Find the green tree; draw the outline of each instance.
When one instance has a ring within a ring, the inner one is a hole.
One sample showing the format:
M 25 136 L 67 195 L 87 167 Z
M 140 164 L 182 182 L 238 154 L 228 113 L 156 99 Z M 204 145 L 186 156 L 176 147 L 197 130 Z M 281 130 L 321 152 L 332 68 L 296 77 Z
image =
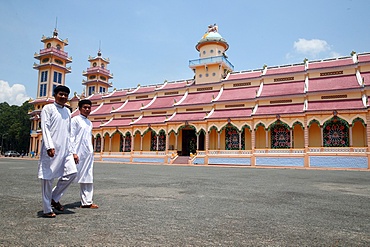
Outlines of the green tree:
M 29 110 L 33 109 L 33 105 L 29 104 L 27 100 L 20 106 L 13 105 L 11 106 L 6 102 L 0 103 L 0 124 L 1 146 L 1 151 L 4 152 L 8 150 L 15 150 L 19 152 L 28 152 L 29 147 L 30 133 L 30 118 L 28 114 Z

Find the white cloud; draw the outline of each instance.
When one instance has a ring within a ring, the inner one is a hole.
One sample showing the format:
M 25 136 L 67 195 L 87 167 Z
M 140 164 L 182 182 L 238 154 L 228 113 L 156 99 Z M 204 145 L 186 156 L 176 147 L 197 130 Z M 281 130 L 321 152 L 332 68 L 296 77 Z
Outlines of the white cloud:
M 0 102 L 6 102 L 10 105 L 16 105 L 20 106 L 21 105 L 27 100 L 30 98 L 26 93 L 26 89 L 24 85 L 20 84 L 15 84 L 11 86 L 10 86 L 8 82 L 3 80 L 0 80 Z
M 311 55 L 312 57 L 316 57 L 321 53 L 325 52 L 330 51 L 330 47 L 326 41 L 325 40 L 315 39 L 308 40 L 304 39 L 299 39 L 298 41 L 294 42 L 294 48 L 296 52 L 304 54 Z

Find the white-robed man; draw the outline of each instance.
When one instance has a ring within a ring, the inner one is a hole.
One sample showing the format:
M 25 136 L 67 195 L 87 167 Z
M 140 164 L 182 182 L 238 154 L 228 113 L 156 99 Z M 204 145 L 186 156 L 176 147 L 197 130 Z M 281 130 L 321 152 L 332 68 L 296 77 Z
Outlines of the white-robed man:
M 44 217 L 54 218 L 56 215 L 53 211 L 52 206 L 59 211 L 63 211 L 64 207 L 59 202 L 59 200 L 68 187 L 73 181 L 76 175 L 77 169 L 75 165 L 71 166 L 72 162 L 68 162 L 67 157 L 72 154 L 72 148 L 70 140 L 71 128 L 71 114 L 69 109 L 65 107 L 70 91 L 68 87 L 60 85 L 53 90 L 55 101 L 53 104 L 49 104 L 43 107 L 41 114 L 42 144 L 39 162 L 38 172 L 38 176 L 41 180 L 43 208 Z M 55 178 L 59 178 L 56 188 L 52 189 L 53 182 Z
M 93 170 L 94 154 L 92 142 L 92 124 L 88 117 L 91 111 L 92 102 L 87 99 L 82 99 L 78 104 L 80 114 L 72 118 L 71 136 L 73 155 L 74 160 L 77 165 L 77 169 L 78 171 L 76 180 L 80 184 L 80 188 L 81 208 L 88 208 L 97 209 L 99 206 L 93 203 Z

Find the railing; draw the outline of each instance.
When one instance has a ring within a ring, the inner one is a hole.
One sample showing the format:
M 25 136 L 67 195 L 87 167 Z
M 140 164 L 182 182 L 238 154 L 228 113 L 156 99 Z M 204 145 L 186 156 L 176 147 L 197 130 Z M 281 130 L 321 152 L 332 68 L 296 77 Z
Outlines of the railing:
M 233 70 L 234 70 L 234 66 L 223 56 L 218 56 L 214 57 L 205 58 L 190 60 L 189 63 L 189 67 L 195 66 L 198 65 L 206 64 L 217 63 L 222 63 L 222 62 L 226 63 L 228 67 L 229 67 Z
M 90 67 L 92 68 L 87 68 L 87 71 L 88 73 L 95 72 L 93 73 L 100 72 L 108 76 L 111 76 L 110 71 L 107 69 L 100 67 Z
M 351 153 L 366 153 L 367 151 L 367 147 L 317 147 L 313 148 L 309 148 L 309 152 L 314 153 L 346 153 L 350 152 Z
M 68 53 L 61 50 L 59 50 L 53 47 L 49 48 L 48 48 L 40 50 L 40 55 L 42 55 L 52 52 L 58 54 L 63 57 L 66 58 L 68 58 Z

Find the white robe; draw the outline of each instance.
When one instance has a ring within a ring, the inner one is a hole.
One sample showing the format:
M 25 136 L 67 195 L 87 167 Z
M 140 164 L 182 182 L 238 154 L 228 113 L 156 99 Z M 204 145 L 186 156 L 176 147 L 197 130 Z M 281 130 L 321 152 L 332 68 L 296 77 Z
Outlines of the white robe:
M 42 142 L 38 172 L 38 178 L 49 180 L 63 176 L 66 168 L 66 158 L 72 153 L 72 149 L 70 141 L 71 123 L 70 110 L 55 103 L 49 104 L 43 107 L 41 115 Z M 49 157 L 46 150 L 55 148 L 55 157 Z M 68 169 L 70 173 L 74 173 L 73 167 Z
M 92 125 L 91 121 L 81 114 L 72 118 L 72 134 L 71 132 L 72 148 L 73 154 L 77 154 L 79 158 L 79 163 L 77 166 L 78 173 L 76 179 L 78 183 L 93 183 L 93 170 L 94 154 L 92 142 Z

